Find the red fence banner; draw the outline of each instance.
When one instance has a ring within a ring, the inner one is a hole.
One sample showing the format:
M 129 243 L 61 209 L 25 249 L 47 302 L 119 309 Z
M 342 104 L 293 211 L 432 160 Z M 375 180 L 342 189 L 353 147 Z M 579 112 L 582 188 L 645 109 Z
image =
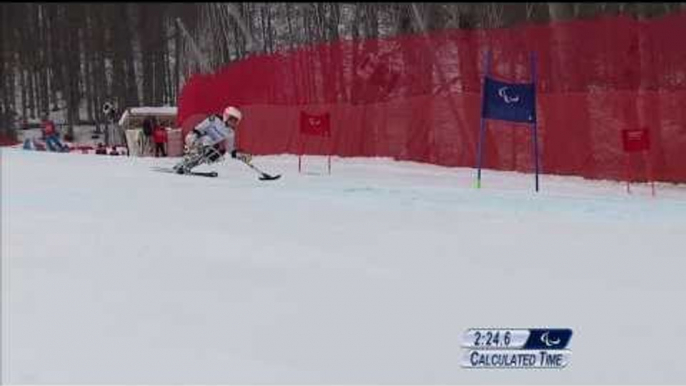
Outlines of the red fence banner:
M 423 34 L 407 34 L 364 39 L 344 39 L 299 47 L 270 54 L 255 54 L 229 64 L 212 74 L 196 74 L 187 79 L 178 97 L 178 124 L 186 133 L 209 114 L 221 113 L 227 105 L 240 106 L 244 116 L 239 137 L 240 146 L 254 154 L 300 154 L 301 112 L 330 112 L 331 154 L 343 157 L 383 157 L 455 167 L 477 167 L 482 83 L 486 69 L 483 59 L 490 50 L 494 60 L 488 76 L 512 84 L 531 83 L 530 52 L 536 52 L 535 106 L 539 157 L 532 152 L 523 130 L 500 130 L 519 123 L 490 120 L 484 138 L 483 168 L 532 173 L 540 161 L 540 173 L 625 181 L 624 149 L 618 137 L 623 129 L 650 127 L 650 150 L 644 155 L 650 160 L 656 181 L 686 183 L 686 44 L 686 11 L 676 11 L 661 17 L 638 20 L 625 16 L 616 16 L 519 25 L 500 29 L 446 29 Z M 304 149 L 309 154 L 322 154 L 322 148 L 310 144 Z M 512 102 L 517 97 L 505 89 L 499 96 Z

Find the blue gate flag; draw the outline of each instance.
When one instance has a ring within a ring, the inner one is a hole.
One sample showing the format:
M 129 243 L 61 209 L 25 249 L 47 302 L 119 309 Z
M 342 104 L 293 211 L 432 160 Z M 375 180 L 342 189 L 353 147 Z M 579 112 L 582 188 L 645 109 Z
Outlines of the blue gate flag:
M 482 112 L 483 118 L 517 122 L 532 123 L 536 122 L 535 103 L 535 92 L 534 83 L 508 83 L 485 77 L 484 92 L 484 100 Z
M 485 59 L 485 66 L 486 72 L 484 76 L 482 104 L 477 155 L 477 176 L 476 187 L 481 189 L 481 169 L 486 123 L 487 119 L 491 119 L 532 124 L 532 137 L 535 166 L 535 190 L 539 192 L 539 164 L 536 109 L 536 54 L 531 51 L 531 83 L 511 83 L 495 80 L 489 76 L 492 58 L 492 54 L 490 50 Z

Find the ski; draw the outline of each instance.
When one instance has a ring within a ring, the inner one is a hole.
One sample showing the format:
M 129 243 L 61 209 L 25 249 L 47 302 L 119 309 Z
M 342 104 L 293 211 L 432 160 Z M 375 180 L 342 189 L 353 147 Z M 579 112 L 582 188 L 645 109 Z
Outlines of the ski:
M 196 176 L 213 177 L 218 177 L 218 173 L 214 171 L 210 172 L 190 172 L 182 174 L 180 175 L 192 175 Z
M 204 172 L 190 171 L 192 172 L 182 173 L 183 174 L 178 173 L 174 170 L 172 168 L 154 167 L 153 170 L 156 171 L 169 173 L 181 175 L 191 175 L 195 176 L 212 177 L 218 177 L 218 173 L 216 171 Z
M 276 180 L 280 178 L 281 177 L 280 173 L 279 175 L 274 175 L 274 176 L 263 173 L 259 178 L 259 180 L 268 181 Z
M 254 170 L 260 174 L 259 180 L 266 181 L 271 181 L 279 179 L 282 175 L 270 175 L 264 172 L 249 162 L 241 158 L 238 159 L 249 167 Z
M 206 172 L 199 172 L 193 171 L 181 174 L 177 173 L 174 169 L 170 168 L 158 167 L 153 167 L 152 170 L 163 172 L 182 175 L 189 175 L 209 177 L 218 177 L 218 173 L 216 171 Z M 272 181 L 277 180 L 281 178 L 281 174 L 272 175 L 259 171 L 261 173 L 258 180 L 265 181 Z M 257 170 L 252 164 L 246 164 L 249 166 Z

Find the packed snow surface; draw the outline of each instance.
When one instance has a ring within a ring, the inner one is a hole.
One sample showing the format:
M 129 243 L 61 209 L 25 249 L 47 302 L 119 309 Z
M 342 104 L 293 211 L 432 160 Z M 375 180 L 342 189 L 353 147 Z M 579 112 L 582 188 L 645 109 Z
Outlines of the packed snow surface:
M 171 166 L 177 159 L 164 159 L 47 153 L 2 148 L 2 383 L 69 383 L 202 384 L 267 383 L 385 384 L 540 383 L 686 383 L 686 306 L 686 186 L 659 183 L 654 198 L 648 185 L 635 185 L 628 195 L 624 183 L 542 175 L 540 193 L 534 192 L 532 174 L 484 170 L 482 189 L 474 188 L 474 170 L 380 159 L 334 158 L 331 176 L 326 172 L 325 158 L 306 156 L 303 173 L 298 173 L 295 155 L 255 157 L 254 164 L 271 174 L 282 174 L 280 181 L 259 181 L 255 172 L 233 159 L 203 170 L 218 170 L 219 178 L 181 176 L 153 171 L 152 166 Z M 462 333 L 476 327 L 556 327 L 573 329 L 568 367 L 554 370 L 462 369 Z

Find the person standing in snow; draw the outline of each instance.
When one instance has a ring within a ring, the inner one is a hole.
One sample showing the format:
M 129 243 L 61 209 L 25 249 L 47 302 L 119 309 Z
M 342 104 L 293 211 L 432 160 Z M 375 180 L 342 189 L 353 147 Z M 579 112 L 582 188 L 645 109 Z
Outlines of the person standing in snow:
M 153 121 L 153 117 L 146 117 L 142 123 L 142 134 L 140 147 L 140 151 L 142 155 L 146 155 L 152 153 L 152 138 L 155 122 Z
M 250 154 L 236 148 L 235 143 L 235 133 L 242 119 L 242 113 L 236 108 L 232 106 L 228 106 L 224 111 L 222 115 L 214 114 L 211 115 L 201 122 L 185 137 L 186 153 L 182 162 L 176 165 L 174 169 L 178 174 L 183 174 L 191 171 L 191 169 L 203 163 L 212 163 L 220 161 L 225 154 L 229 153 L 231 157 L 249 163 L 252 158 Z
M 166 129 L 160 125 L 155 125 L 153 133 L 153 140 L 155 144 L 155 157 L 163 156 L 161 157 L 168 157 L 165 149 L 168 138 Z

